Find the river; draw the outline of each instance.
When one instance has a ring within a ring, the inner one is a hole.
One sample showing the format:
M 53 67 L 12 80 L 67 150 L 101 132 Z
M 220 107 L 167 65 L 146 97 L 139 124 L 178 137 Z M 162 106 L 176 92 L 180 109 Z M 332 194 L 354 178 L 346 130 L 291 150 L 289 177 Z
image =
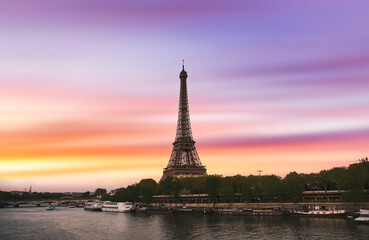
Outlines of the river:
M 337 240 L 342 239 L 369 239 L 369 226 L 356 223 L 351 219 L 334 219 L 269 216 L 271 217 L 215 215 L 150 214 L 140 213 L 114 213 L 85 211 L 80 208 L 57 207 L 55 211 L 48 211 L 42 207 L 36 208 L 8 208 L 0 209 L 0 240 L 37 239 L 37 240 L 48 239 L 56 240 L 93 239 L 199 239 L 284 239 L 333 239 Z

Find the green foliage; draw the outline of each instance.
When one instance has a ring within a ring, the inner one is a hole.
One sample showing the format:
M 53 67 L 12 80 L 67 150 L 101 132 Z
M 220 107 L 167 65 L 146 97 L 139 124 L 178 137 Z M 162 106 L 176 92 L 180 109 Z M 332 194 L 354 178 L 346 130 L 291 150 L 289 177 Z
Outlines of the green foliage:
M 89 198 L 90 197 L 90 193 L 88 190 L 87 192 L 85 192 L 82 194 L 82 198 Z
M 12 197 L 11 193 L 9 192 L 0 191 L 0 201 L 3 201 L 10 200 Z
M 111 196 L 108 194 L 104 194 L 101 196 L 101 200 L 104 201 L 110 201 L 111 200 Z
M 107 190 L 106 189 L 98 188 L 95 190 L 94 196 L 102 196 L 107 193 Z
M 167 178 L 160 182 L 159 187 L 159 193 L 162 194 L 167 195 L 171 195 L 173 190 L 172 191 L 172 187 L 173 177 L 167 177 Z
M 60 193 L 53 193 L 45 192 L 41 193 L 35 192 L 31 193 L 27 192 L 23 192 L 22 194 L 13 194 L 10 192 L 4 192 L 0 191 L 0 201 L 21 201 L 26 200 L 24 201 L 31 200 L 37 200 L 48 199 L 46 200 L 53 199 L 60 199 L 60 198 L 65 196 L 64 194 Z
M 174 200 L 176 203 L 179 196 L 179 193 L 181 189 L 181 183 L 179 179 L 178 178 L 174 178 L 172 181 L 172 192 L 174 199 Z
M 126 188 L 119 188 L 121 189 L 116 189 L 116 190 L 115 194 L 110 197 L 110 200 L 114 202 L 119 202 L 128 201 L 127 190 Z
M 281 178 L 275 175 L 270 175 L 268 176 L 262 176 L 260 180 L 261 181 L 262 197 L 264 202 L 271 202 L 276 201 L 280 199 L 284 196 L 284 187 Z
M 299 201 L 303 191 L 320 190 L 347 190 L 343 197 L 347 201 L 356 202 L 369 201 L 366 197 L 364 190 L 369 190 L 369 162 L 367 157 L 358 160 L 357 162 L 346 167 L 338 167 L 327 170 L 323 170 L 318 173 L 300 174 L 293 172 L 288 174 L 283 178 L 273 175 L 256 176 L 252 175 L 246 176 L 242 176 L 238 175 L 230 177 L 223 177 L 216 175 L 180 178 L 168 177 L 158 184 L 152 179 L 144 179 L 139 182 L 124 188 L 117 189 L 115 195 L 111 196 L 107 194 L 105 189 L 99 188 L 95 190 L 95 195 L 101 195 L 103 200 L 137 202 L 142 201 L 147 203 L 152 202 L 152 195 L 171 195 L 176 203 L 180 194 L 200 194 L 207 193 L 211 202 L 215 203 L 218 199 L 222 199 L 222 201 L 229 202 L 241 199 L 245 202 L 270 202 Z M 60 193 L 31 193 L 25 192 L 22 196 L 0 191 L 0 200 L 8 200 L 53 199 L 59 199 L 65 195 Z M 90 192 L 84 192 L 81 198 L 86 198 L 90 197 Z
M 302 176 L 296 173 L 297 172 L 292 172 L 287 175 L 286 176 L 283 181 L 285 190 L 285 193 L 288 199 L 290 199 L 295 202 L 297 202 L 299 197 L 301 196 L 303 189 L 304 191 L 304 185 L 307 183 L 304 183 Z
M 365 194 L 363 190 L 359 188 L 354 188 L 350 190 L 345 192 L 343 195 L 343 198 L 345 201 L 359 203 L 364 201 L 365 199 Z
M 186 177 L 182 179 L 181 178 L 181 182 L 182 192 L 185 193 L 193 193 L 194 191 L 194 187 L 199 184 L 198 181 L 200 179 L 196 178 Z
M 194 183 L 191 190 L 191 193 L 196 194 L 206 193 L 207 191 L 207 176 L 202 176 L 200 177 L 193 178 L 194 180 L 195 178 Z
M 151 179 L 143 179 L 139 182 L 138 187 L 139 194 L 141 197 L 143 202 L 148 203 L 150 203 L 152 200 L 152 195 L 156 192 L 157 184 L 155 180 Z
M 181 179 L 169 176 L 170 177 L 168 177 L 160 183 L 159 188 L 163 194 L 169 195 L 173 196 L 175 202 L 177 202 L 178 198 L 180 193 L 183 188 L 182 187 L 181 180 L 185 180 L 183 179 Z M 191 184 L 189 183 L 187 182 L 187 184 Z M 190 181 L 192 180 L 187 180 Z
M 223 179 L 219 176 L 215 175 L 211 175 L 206 177 L 206 189 L 209 196 L 209 197 L 214 204 L 219 196 L 220 191 L 220 187 L 222 180 Z
M 240 188 L 239 191 L 238 191 L 246 202 L 251 202 L 253 197 L 253 192 L 251 186 L 251 184 L 248 178 L 243 176 L 241 177 L 237 177 L 237 179 L 239 183 Z
M 139 191 L 138 184 L 132 184 L 134 185 L 129 185 L 126 190 L 127 190 L 127 194 L 125 199 L 124 201 L 134 202 L 138 202 L 140 200 L 139 198 L 140 194 L 139 196 Z
M 220 196 L 221 196 L 228 202 L 232 201 L 236 192 L 234 188 L 237 188 L 237 186 L 234 186 L 234 184 L 233 177 L 226 177 L 222 179 L 221 178 L 220 185 L 220 191 L 219 189 Z

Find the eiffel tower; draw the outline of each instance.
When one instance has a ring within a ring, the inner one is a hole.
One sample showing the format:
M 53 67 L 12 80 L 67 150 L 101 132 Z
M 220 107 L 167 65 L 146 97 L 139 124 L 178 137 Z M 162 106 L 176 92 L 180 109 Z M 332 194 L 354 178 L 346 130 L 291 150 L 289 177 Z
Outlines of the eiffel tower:
M 188 101 L 187 88 L 187 73 L 184 69 L 184 64 L 179 76 L 181 81 L 180 88 L 179 106 L 177 127 L 176 136 L 175 140 L 173 144 L 173 148 L 168 164 L 166 168 L 164 168 L 163 175 L 160 181 L 164 180 L 167 176 L 184 177 L 191 177 L 196 176 L 207 175 L 205 166 L 203 166 L 198 155 L 195 145 L 195 141 L 193 139 L 190 120 Z

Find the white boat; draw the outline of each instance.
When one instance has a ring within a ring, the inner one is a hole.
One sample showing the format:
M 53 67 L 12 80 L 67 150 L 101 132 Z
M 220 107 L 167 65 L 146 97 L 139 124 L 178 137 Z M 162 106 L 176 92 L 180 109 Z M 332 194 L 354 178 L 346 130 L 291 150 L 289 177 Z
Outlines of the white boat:
M 359 222 L 365 223 L 369 223 L 369 210 L 366 210 L 362 209 L 357 213 L 358 215 L 358 217 L 354 219 L 354 221 Z
M 97 202 L 89 201 L 85 203 L 84 210 L 93 211 L 99 211 L 103 210 L 101 209 L 102 205 L 101 207 L 101 202 Z
M 47 208 L 45 209 L 48 210 L 55 210 L 55 205 L 53 204 L 49 204 Z
M 344 210 L 331 209 L 327 209 L 324 207 L 319 207 L 317 206 L 313 209 L 315 210 L 295 210 L 292 212 L 291 213 L 292 216 L 296 216 L 315 217 L 345 217 L 347 214 L 348 213 Z
M 24 208 L 37 207 L 37 205 L 33 203 L 22 203 L 18 204 L 18 207 L 20 208 Z
M 134 210 L 134 206 L 132 202 L 115 202 L 105 201 L 107 202 L 103 202 L 102 207 L 102 211 L 111 212 L 130 212 Z

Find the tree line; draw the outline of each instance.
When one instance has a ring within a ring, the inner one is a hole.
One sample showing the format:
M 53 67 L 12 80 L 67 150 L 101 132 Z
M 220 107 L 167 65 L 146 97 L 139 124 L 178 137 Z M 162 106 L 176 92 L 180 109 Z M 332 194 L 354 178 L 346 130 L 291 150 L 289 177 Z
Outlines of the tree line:
M 312 173 L 308 174 L 291 172 L 283 178 L 275 175 L 269 175 L 257 176 L 253 175 L 245 176 L 238 175 L 234 176 L 223 177 L 219 175 L 212 175 L 197 177 L 177 178 L 169 177 L 159 183 L 152 179 L 143 179 L 139 182 L 122 188 L 116 189 L 115 194 L 111 196 L 106 194 L 101 197 L 105 200 L 120 201 L 143 202 L 149 203 L 153 201 L 152 195 L 171 195 L 175 202 L 181 194 L 201 194 L 206 193 L 213 203 L 220 198 L 227 202 L 232 202 L 237 198 L 241 198 L 243 202 L 296 202 L 301 200 L 302 191 L 337 190 L 347 190 L 343 195 L 344 201 L 358 202 L 367 201 L 364 190 L 369 190 L 369 166 L 368 157 L 357 160 L 359 161 L 346 167 L 336 167 L 329 170 L 323 170 L 318 173 Z
M 63 198 L 68 197 L 75 199 L 81 199 L 96 198 L 100 196 L 104 196 L 108 194 L 107 193 L 106 189 L 98 188 L 97 188 L 94 193 L 89 193 L 91 192 L 87 191 L 77 196 L 72 194 L 59 193 L 41 192 L 21 192 L 21 194 L 17 193 L 13 194 L 15 193 L 10 192 L 0 191 L 0 201 L 13 201 L 42 200 L 59 200 Z
M 245 176 L 240 175 L 223 177 L 219 175 L 212 175 L 197 177 L 177 178 L 169 177 L 159 183 L 152 179 L 143 179 L 138 183 L 133 184 L 115 190 L 115 194 L 111 195 L 107 193 L 106 189 L 99 188 L 92 194 L 89 192 L 84 192 L 80 198 L 99 197 L 103 200 L 119 201 L 142 202 L 149 203 L 153 201 L 152 195 L 171 195 L 175 202 L 181 194 L 207 194 L 212 202 L 216 202 L 220 198 L 227 202 L 233 202 L 237 198 L 244 202 L 297 202 L 301 200 L 302 191 L 337 190 L 347 190 L 343 195 L 344 201 L 356 202 L 369 201 L 366 197 L 364 190 L 369 190 L 369 162 L 367 157 L 358 160 L 357 163 L 352 164 L 347 167 L 336 167 L 329 170 L 323 170 L 318 173 L 312 173 L 308 174 L 291 172 L 283 178 L 275 175 L 269 175 L 257 176 L 253 175 Z M 61 193 L 24 193 L 22 196 L 0 191 L 0 200 L 16 200 L 59 199 L 65 195 Z

